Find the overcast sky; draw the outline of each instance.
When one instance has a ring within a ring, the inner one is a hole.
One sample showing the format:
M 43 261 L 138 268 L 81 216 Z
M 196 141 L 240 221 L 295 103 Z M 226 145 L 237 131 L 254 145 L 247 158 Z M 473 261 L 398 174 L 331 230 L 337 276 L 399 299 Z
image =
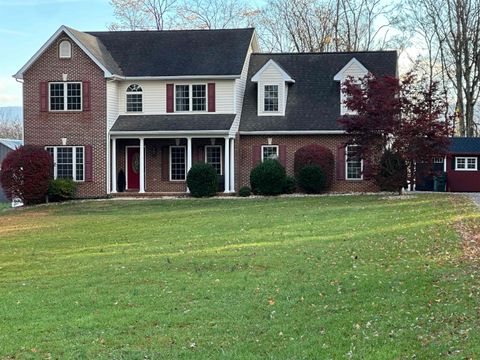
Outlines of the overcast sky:
M 2 56 L 0 56 L 0 106 L 22 106 L 22 86 L 12 77 L 62 24 L 81 30 L 105 30 L 107 24 L 113 21 L 112 10 L 107 0 L 0 0 L 0 47 Z

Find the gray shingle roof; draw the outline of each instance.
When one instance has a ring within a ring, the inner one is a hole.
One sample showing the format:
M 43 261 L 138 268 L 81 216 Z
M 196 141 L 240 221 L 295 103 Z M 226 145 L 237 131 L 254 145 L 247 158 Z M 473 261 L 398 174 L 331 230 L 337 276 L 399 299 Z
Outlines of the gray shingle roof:
M 240 131 L 295 131 L 342 130 L 337 121 L 340 115 L 340 83 L 332 79 L 353 57 L 361 62 L 370 72 L 377 76 L 396 75 L 397 65 L 397 53 L 393 51 L 381 51 L 379 52 L 325 53 L 275 54 L 255 54 L 251 56 L 244 102 L 240 126 Z M 288 73 L 295 80 L 294 84 L 289 85 L 285 116 L 257 116 L 257 83 L 251 83 L 251 79 L 271 58 Z
M 163 131 L 167 132 L 172 131 L 210 131 L 221 130 L 228 131 L 232 124 L 236 114 L 194 114 L 190 115 L 120 115 L 110 131 Z
M 480 154 L 480 138 L 454 137 L 451 141 L 449 148 L 449 153 L 464 153 L 462 154 L 473 153 Z
M 240 75 L 253 34 L 255 29 L 197 30 L 143 31 L 91 32 L 82 33 L 69 28 L 79 39 L 112 73 L 127 76 L 179 76 L 202 75 Z
M 23 145 L 23 140 L 11 139 L 0 139 L 0 143 L 13 150 Z

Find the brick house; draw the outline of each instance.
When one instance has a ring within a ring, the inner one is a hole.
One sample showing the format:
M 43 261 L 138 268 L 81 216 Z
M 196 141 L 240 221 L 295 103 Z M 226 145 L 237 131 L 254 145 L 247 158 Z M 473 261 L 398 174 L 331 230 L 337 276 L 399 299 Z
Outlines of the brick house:
M 261 54 L 254 29 L 114 32 L 81 32 L 62 25 L 14 77 L 23 81 L 25 143 L 44 146 L 55 159 L 54 177 L 70 177 L 79 183 L 78 197 L 100 197 L 123 190 L 123 177 L 127 192 L 152 193 L 183 193 L 187 191 L 185 179 L 189 169 L 195 162 L 208 162 L 215 168 L 222 180 L 222 190 L 229 194 L 248 184 L 250 171 L 259 162 L 266 158 L 277 158 L 292 175 L 294 154 L 300 147 L 314 143 L 329 147 L 335 156 L 337 169 L 332 190 L 341 192 L 375 190 L 373 183 L 362 178 L 363 162 L 344 146 L 347 137 L 337 123 L 339 116 L 349 111 L 342 105 L 341 82 L 349 76 L 359 77 L 369 73 L 379 76 L 397 74 L 397 54 L 393 51 L 376 52 L 276 54 Z

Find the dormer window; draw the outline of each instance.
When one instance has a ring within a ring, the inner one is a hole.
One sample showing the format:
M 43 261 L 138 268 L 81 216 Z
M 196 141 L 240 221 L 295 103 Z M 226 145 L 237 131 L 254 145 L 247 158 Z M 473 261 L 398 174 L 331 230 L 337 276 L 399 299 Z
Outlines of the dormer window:
M 127 88 L 126 95 L 126 111 L 129 112 L 142 112 L 143 110 L 143 101 L 142 90 L 141 86 L 140 86 L 136 84 L 132 84 Z
M 343 93 L 342 88 L 344 83 L 350 76 L 360 83 L 360 79 L 361 79 L 368 74 L 368 71 L 363 64 L 359 62 L 356 58 L 352 58 L 334 77 L 334 80 L 340 82 L 340 115 L 353 115 L 357 112 L 351 110 L 344 104 L 347 99 L 347 95 Z
M 264 88 L 264 111 L 267 112 L 278 112 L 279 107 L 278 104 L 278 97 L 279 93 L 278 89 L 278 85 L 265 85 Z
M 59 58 L 62 59 L 67 59 L 71 58 L 72 52 L 72 47 L 70 41 L 66 40 L 64 40 L 59 43 Z

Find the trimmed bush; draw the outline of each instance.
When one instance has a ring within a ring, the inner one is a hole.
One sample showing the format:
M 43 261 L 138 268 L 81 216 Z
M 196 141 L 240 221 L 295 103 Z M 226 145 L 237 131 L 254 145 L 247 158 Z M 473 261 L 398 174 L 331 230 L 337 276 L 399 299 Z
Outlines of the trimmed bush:
M 278 161 L 269 159 L 264 161 L 258 165 L 251 171 L 250 178 L 250 182 L 253 193 L 263 195 L 277 195 L 283 193 L 285 187 L 286 177 L 285 169 L 283 167 Z
M 299 185 L 305 192 L 310 193 L 319 193 L 325 190 L 326 186 L 325 187 L 326 182 L 325 175 L 321 167 L 317 165 L 307 165 L 301 169 L 298 177 L 298 181 Z
M 49 183 L 52 178 L 53 170 L 53 162 L 52 157 L 42 146 L 26 145 L 8 153 L 2 164 L 2 169 L 0 177 L 0 182 L 7 198 L 10 200 L 19 198 L 25 205 L 37 203 L 44 201 L 48 190 Z
M 402 159 L 400 155 L 388 150 L 381 156 L 378 172 L 375 177 L 375 181 L 379 186 L 382 191 L 393 191 L 401 193 L 401 189 L 407 184 L 407 167 L 406 162 Z
M 251 194 L 251 189 L 247 186 L 241 188 L 240 189 L 238 193 L 239 196 L 242 197 L 249 197 Z
M 287 176 L 286 178 L 284 190 L 283 192 L 286 194 L 293 194 L 296 190 L 296 181 L 294 177 Z
M 50 182 L 48 190 L 48 197 L 49 201 L 58 202 L 69 200 L 74 198 L 77 188 L 77 183 L 70 179 L 55 179 Z
M 211 165 L 202 163 L 198 163 L 193 165 L 187 175 L 187 185 L 189 189 L 191 195 L 195 197 L 210 197 L 216 194 L 218 187 L 218 176 L 215 169 Z
M 333 154 L 330 149 L 320 145 L 315 144 L 311 144 L 303 147 L 297 150 L 294 156 L 294 170 L 295 176 L 298 180 L 301 169 L 306 166 L 311 165 L 318 165 L 322 170 L 324 174 L 325 182 L 325 190 L 328 190 L 331 186 L 333 181 L 334 171 L 334 158 Z

